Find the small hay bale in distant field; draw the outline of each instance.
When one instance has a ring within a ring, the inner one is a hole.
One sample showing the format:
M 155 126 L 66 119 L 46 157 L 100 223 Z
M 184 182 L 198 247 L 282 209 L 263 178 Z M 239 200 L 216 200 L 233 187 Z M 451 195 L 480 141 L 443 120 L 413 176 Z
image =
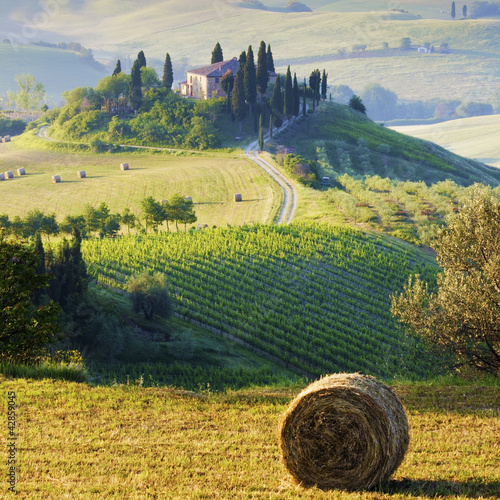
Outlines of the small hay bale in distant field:
M 125 170 L 129 170 L 129 167 L 128 163 L 121 163 L 120 168 L 120 169 L 124 171 Z
M 3 140 L 5 141 L 3 142 L 9 142 L 11 141 L 11 137 L 8 135 L 6 135 Z
M 185 196 L 185 198 L 184 198 L 186 202 L 192 202 L 192 197 L 190 196 Z
M 0 181 L 4 181 L 5 179 L 5 177 L 3 173 L 0 173 Z
M 241 202 L 242 200 L 242 195 L 240 193 L 236 193 L 235 195 L 234 193 L 234 201 L 237 202 Z
M 204 223 L 200 223 L 199 225 L 198 223 L 197 229 L 199 230 L 203 229 L 208 228 L 208 225 Z
M 25 168 L 22 167 L 17 169 L 17 174 L 20 176 L 26 175 Z
M 10 170 L 5 172 L 5 178 L 10 179 L 12 179 L 14 176 L 13 172 Z
M 60 175 L 56 175 L 52 176 L 52 182 L 55 183 L 59 183 L 61 182 L 61 178 Z
M 82 170 L 81 170 L 77 172 L 77 178 L 81 179 L 86 178 L 86 172 Z
M 402 462 L 409 444 L 409 426 L 403 406 L 391 389 L 372 377 L 359 374 L 338 374 L 325 377 L 311 384 L 294 399 L 282 419 L 280 427 L 280 446 L 284 464 L 296 483 L 306 487 L 316 486 L 321 489 L 342 489 L 349 490 L 368 489 L 388 480 Z

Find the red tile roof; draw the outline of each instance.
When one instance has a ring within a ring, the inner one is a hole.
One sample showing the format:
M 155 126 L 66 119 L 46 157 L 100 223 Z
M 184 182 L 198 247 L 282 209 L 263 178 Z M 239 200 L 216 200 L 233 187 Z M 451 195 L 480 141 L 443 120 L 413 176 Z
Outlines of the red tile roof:
M 222 77 L 228 70 L 232 71 L 235 76 L 238 69 L 238 61 L 236 57 L 230 60 L 212 64 L 208 66 L 187 70 L 186 73 L 190 73 L 204 76 L 209 77 Z

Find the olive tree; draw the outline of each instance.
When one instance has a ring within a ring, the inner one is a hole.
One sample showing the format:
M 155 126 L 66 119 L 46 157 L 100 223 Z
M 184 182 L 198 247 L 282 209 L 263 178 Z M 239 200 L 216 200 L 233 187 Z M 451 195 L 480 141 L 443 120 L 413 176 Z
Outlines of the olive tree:
M 447 219 L 447 227 L 440 230 L 435 247 L 438 263 L 444 268 L 437 278 L 437 285 L 434 289 L 417 276 L 411 278 L 403 293 L 392 297 L 392 312 L 399 320 L 441 352 L 447 352 L 456 356 L 459 366 L 468 366 L 475 370 L 499 375 L 500 371 L 500 198 L 489 188 L 475 184 L 469 197 L 460 208 L 458 212 Z
M 173 313 L 173 302 L 170 296 L 167 283 L 164 275 L 160 273 L 151 274 L 148 270 L 132 277 L 128 282 L 127 290 L 130 296 L 134 312 L 139 313 L 143 313 L 147 319 L 152 319 L 156 316 L 167 318 Z

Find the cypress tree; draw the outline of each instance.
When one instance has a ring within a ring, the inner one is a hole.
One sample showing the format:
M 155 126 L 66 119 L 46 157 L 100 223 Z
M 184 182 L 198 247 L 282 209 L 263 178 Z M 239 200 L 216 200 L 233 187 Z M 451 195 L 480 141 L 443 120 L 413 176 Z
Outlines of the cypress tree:
M 285 116 L 289 119 L 294 113 L 294 102 L 293 87 L 291 75 L 290 66 L 288 66 L 285 78 L 284 95 L 284 112 Z
M 141 50 L 138 54 L 137 59 L 139 62 L 139 64 L 140 68 L 145 67 L 147 66 L 146 61 L 145 55 L 143 51 Z
M 302 112 L 303 116 L 306 116 L 307 111 L 306 100 L 307 88 L 306 84 L 306 80 L 304 77 L 303 91 L 303 95 Z
M 114 70 L 112 74 L 112 76 L 115 76 L 122 72 L 121 66 L 121 62 L 119 58 L 116 63 L 115 69 Z
M 293 111 L 294 116 L 298 116 L 300 113 L 300 91 L 297 80 L 296 73 L 294 73 L 293 86 L 294 109 L 294 113 Z
M 36 274 L 41 275 L 46 274 L 45 257 L 45 253 L 41 237 L 40 231 L 36 231 L 35 236 L 35 252 L 38 256 L 39 260 L 35 268 Z M 42 288 L 35 290 L 33 300 L 36 305 L 40 305 L 42 296 L 46 292 Z
M 316 104 L 319 104 L 320 97 L 321 79 L 321 74 L 318 68 L 315 70 L 316 76 L 315 81 L 316 89 L 315 87 Z
M 247 59 L 245 50 L 240 55 L 238 60 L 239 66 L 244 66 L 246 63 L 246 59 Z
M 325 69 L 323 71 L 321 82 L 321 96 L 323 100 L 326 100 L 327 94 L 327 76 L 328 76 Z
M 456 10 L 455 3 L 453 0 L 451 7 L 451 16 L 454 21 L 456 14 Z
M 163 85 L 169 90 L 171 90 L 173 82 L 173 70 L 171 60 L 169 53 L 166 53 L 166 57 L 164 65 L 164 69 L 162 81 Z
M 223 52 L 219 42 L 217 42 L 213 50 L 211 58 L 211 64 L 213 64 L 224 61 L 223 60 Z
M 142 82 L 140 68 L 140 64 L 138 59 L 136 59 L 133 65 L 131 72 L 130 86 L 129 99 L 129 104 L 132 110 L 136 112 L 140 107 L 142 103 Z
M 281 89 L 280 75 L 278 75 L 275 82 L 274 86 L 273 97 L 272 95 L 271 105 L 272 113 L 274 117 L 274 123 L 276 127 L 280 127 L 283 122 L 282 118 L 283 114 L 283 97 Z
M 253 52 L 251 46 L 249 46 L 247 51 L 244 75 L 245 95 L 246 99 L 249 103 L 250 117 L 250 121 L 252 118 L 252 110 L 257 98 L 256 76 L 256 72 Z
M 271 140 L 273 137 L 273 116 L 272 111 L 271 109 L 269 120 L 269 139 Z
M 258 140 L 259 144 L 259 150 L 261 150 L 261 152 L 264 148 L 264 144 L 263 127 L 263 122 L 262 115 L 261 113 L 259 120 L 259 136 Z
M 221 79 L 221 86 L 222 90 L 226 93 L 226 104 L 227 112 L 231 114 L 231 94 L 233 90 L 234 84 L 234 76 L 231 70 L 229 69 L 224 74 Z
M 272 52 L 271 53 L 271 48 L 270 43 L 267 48 L 266 58 L 267 66 L 267 70 L 273 72 L 275 72 L 275 70 Z
M 246 115 L 245 99 L 244 84 L 244 67 L 240 66 L 238 69 L 234 84 L 232 96 L 232 106 L 233 112 L 237 119 L 239 123 L 239 132 L 241 136 L 242 125 L 242 121 Z
M 258 53 L 257 64 L 257 74 L 256 72 L 257 85 L 260 95 L 262 100 L 262 95 L 266 92 L 268 84 L 269 77 L 268 73 L 267 64 L 266 45 L 264 41 L 261 41 Z
M 466 18 L 467 16 L 467 5 L 463 5 L 463 17 Z

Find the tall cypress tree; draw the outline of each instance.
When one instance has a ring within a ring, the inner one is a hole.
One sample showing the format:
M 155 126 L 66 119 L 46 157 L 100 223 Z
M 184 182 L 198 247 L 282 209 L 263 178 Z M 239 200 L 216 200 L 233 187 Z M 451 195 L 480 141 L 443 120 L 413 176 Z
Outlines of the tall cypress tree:
M 302 108 L 302 112 L 303 116 L 306 116 L 307 110 L 306 101 L 307 87 L 306 83 L 306 79 L 304 77 L 303 90 L 303 95 Z
M 327 75 L 325 68 L 323 71 L 321 82 L 321 96 L 323 100 L 326 100 L 327 94 L 327 79 L 328 73 Z
M 250 120 L 252 117 L 252 109 L 256 101 L 257 96 L 256 77 L 256 72 L 253 51 L 251 46 L 249 46 L 246 56 L 245 69 L 244 73 L 245 95 L 246 99 L 249 103 L 250 115 Z
M 115 69 L 114 70 L 112 74 L 112 76 L 115 76 L 122 72 L 121 66 L 121 62 L 119 58 L 116 63 Z
M 173 82 L 173 70 L 171 60 L 169 53 L 166 53 L 166 59 L 165 59 L 163 75 L 162 80 L 163 86 L 167 88 L 169 90 L 171 90 Z
M 229 68 L 223 75 L 221 79 L 221 86 L 222 90 L 226 93 L 226 104 L 227 112 L 231 114 L 231 94 L 233 90 L 234 84 L 234 76 L 231 70 Z
M 259 149 L 262 151 L 264 148 L 264 143 L 263 126 L 263 122 L 262 113 L 259 118 L 259 137 L 258 135 Z
M 451 7 L 451 16 L 453 20 L 455 20 L 456 12 L 456 8 L 455 3 L 453 0 Z
M 299 116 L 300 112 L 300 91 L 297 80 L 296 73 L 294 73 L 293 84 L 294 109 L 294 116 Z
M 278 73 L 274 86 L 273 94 L 271 102 L 271 106 L 272 112 L 274 119 L 274 123 L 276 127 L 280 127 L 284 121 L 282 120 L 283 114 L 283 97 L 281 87 L 280 76 Z
M 466 18 L 467 16 L 467 5 L 463 5 L 463 17 Z
M 146 61 L 145 55 L 143 51 L 141 50 L 138 54 L 137 59 L 139 62 L 139 64 L 140 68 L 145 67 L 147 66 Z
M 223 52 L 219 42 L 217 42 L 213 50 L 211 58 L 211 64 L 213 64 L 224 61 L 223 60 Z
M 247 59 L 245 50 L 240 55 L 238 60 L 239 66 L 243 66 L 243 68 L 246 63 L 246 59 Z
M 262 100 L 262 95 L 266 92 L 268 84 L 269 78 L 267 64 L 266 45 L 264 41 L 261 41 L 258 53 L 257 64 L 257 71 L 256 75 L 257 81 L 257 85 L 260 95 Z
M 269 139 L 271 140 L 273 137 L 273 114 L 271 109 L 269 120 Z
M 244 86 L 244 66 L 240 65 L 238 69 L 237 74 L 235 78 L 233 90 L 232 95 L 232 106 L 233 112 L 236 117 L 239 123 L 239 132 L 241 136 L 242 122 L 246 115 L 245 95 Z
M 273 57 L 271 49 L 271 45 L 269 44 L 267 48 L 266 58 L 267 66 L 267 70 L 273 72 L 275 72 L 275 68 L 274 64 Z
M 288 66 L 285 78 L 284 95 L 284 112 L 285 116 L 289 119 L 294 113 L 294 102 L 293 87 L 291 75 L 290 66 Z
M 136 59 L 133 65 L 131 72 L 130 84 L 129 99 L 129 104 L 132 110 L 136 112 L 140 107 L 142 103 L 143 98 L 142 93 L 142 81 L 141 77 L 140 64 L 138 59 Z

